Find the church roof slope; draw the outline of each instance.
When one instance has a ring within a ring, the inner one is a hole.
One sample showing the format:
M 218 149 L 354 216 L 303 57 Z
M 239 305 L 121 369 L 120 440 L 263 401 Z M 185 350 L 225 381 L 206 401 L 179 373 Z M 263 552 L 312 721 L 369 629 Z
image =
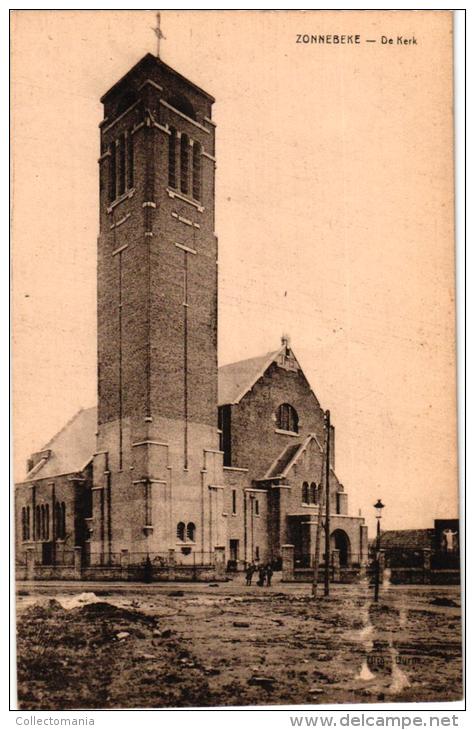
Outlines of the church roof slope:
M 130 69 L 101 96 L 100 100 L 103 104 L 111 94 L 119 89 L 122 85 L 136 74 L 142 67 L 161 67 L 173 75 L 196 89 L 200 93 L 206 97 L 214 104 L 215 98 L 202 88 L 181 74 L 173 68 L 152 54 L 147 53 Z
M 96 449 L 97 411 L 97 406 L 86 409 L 82 409 L 74 415 L 71 420 L 39 451 L 50 452 L 48 457 L 43 459 L 26 475 L 25 480 L 47 478 L 60 475 L 73 473 L 81 471 L 92 457 Z
M 230 404 L 237 403 L 243 396 L 262 375 L 280 351 L 281 350 L 277 350 L 264 355 L 243 360 L 219 367 L 218 372 L 218 405 Z
M 322 447 L 315 434 L 309 434 L 304 440 L 292 444 L 288 444 L 274 462 L 273 462 L 263 478 L 257 481 L 266 481 L 270 479 L 275 479 L 285 477 L 295 462 L 297 462 L 301 455 L 306 449 L 308 445 L 311 441 L 315 441 L 319 450 L 322 451 Z M 335 474 L 332 468 L 332 473 Z
M 301 446 L 302 443 L 298 442 L 287 445 L 283 451 L 271 466 L 265 476 L 266 479 L 276 478 L 282 476 L 285 471 L 287 466 L 292 462 L 293 458 L 297 453 Z

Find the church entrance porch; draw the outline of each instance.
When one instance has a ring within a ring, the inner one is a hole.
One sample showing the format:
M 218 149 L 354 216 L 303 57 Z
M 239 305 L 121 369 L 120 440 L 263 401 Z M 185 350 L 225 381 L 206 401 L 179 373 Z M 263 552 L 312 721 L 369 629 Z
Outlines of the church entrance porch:
M 285 581 L 309 582 L 313 581 L 318 522 L 318 512 L 309 514 L 296 514 L 287 516 L 287 526 L 285 552 Z M 354 553 L 351 540 L 355 538 L 354 532 L 348 531 L 338 525 L 338 516 L 332 515 L 330 529 L 330 549 L 329 553 L 330 571 L 330 580 L 334 582 L 353 582 L 359 580 L 362 574 L 363 564 L 358 544 Z M 323 520 L 320 536 L 319 555 L 318 559 L 319 567 L 319 581 L 323 580 L 325 568 L 325 529 Z
M 343 567 L 347 567 L 352 563 L 351 552 L 351 547 L 349 538 L 345 531 L 341 529 L 337 529 L 330 535 L 330 542 L 332 554 L 336 551 L 338 551 L 339 566 Z
M 315 543 L 312 539 L 312 531 L 315 532 L 315 527 L 312 528 L 311 515 L 300 515 L 298 516 L 290 516 L 287 518 L 288 522 L 288 529 L 289 543 L 294 546 L 294 561 L 296 567 L 307 568 L 313 564 Z

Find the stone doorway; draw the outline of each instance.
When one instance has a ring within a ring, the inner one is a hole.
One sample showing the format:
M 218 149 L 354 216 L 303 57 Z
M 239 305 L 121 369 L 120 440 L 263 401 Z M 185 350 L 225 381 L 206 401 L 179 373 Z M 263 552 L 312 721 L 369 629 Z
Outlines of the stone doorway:
M 351 560 L 351 550 L 349 537 L 343 529 L 336 529 L 331 536 L 331 546 L 333 550 L 339 550 L 339 558 L 340 566 L 347 567 Z

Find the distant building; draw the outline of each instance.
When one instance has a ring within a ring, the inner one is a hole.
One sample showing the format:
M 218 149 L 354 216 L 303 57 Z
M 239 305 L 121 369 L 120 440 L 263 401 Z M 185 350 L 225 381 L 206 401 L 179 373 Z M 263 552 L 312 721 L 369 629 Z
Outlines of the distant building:
M 391 530 L 382 532 L 380 540 L 380 546 L 385 552 L 403 550 L 430 550 L 435 553 L 443 553 L 455 555 L 459 553 L 459 519 L 436 519 L 434 522 L 434 528 L 399 530 Z
M 40 563 L 51 564 L 79 545 L 88 564 L 111 564 L 123 549 L 136 556 L 165 553 L 171 549 L 198 559 L 218 547 L 225 549 L 226 559 L 238 564 L 279 559 L 282 544 L 292 543 L 301 559 L 314 550 L 318 504 L 322 497 L 322 460 L 324 437 L 324 413 L 285 337 L 275 352 L 218 368 L 217 358 L 217 240 L 214 229 L 215 179 L 215 124 L 210 117 L 214 98 L 149 53 L 103 96 L 104 118 L 100 125 L 100 229 L 98 241 L 98 407 L 81 411 L 40 451 L 32 455 L 25 480 L 16 485 L 17 554 L 32 546 Z M 335 437 L 331 431 L 331 548 L 339 551 L 341 564 L 366 561 L 367 536 L 363 518 L 348 515 L 347 495 L 335 472 Z
M 384 552 L 384 565 L 391 569 L 391 581 L 395 583 L 459 583 L 460 577 L 459 519 L 436 519 L 434 523 L 434 528 L 405 530 L 393 530 L 382 532 L 379 545 Z M 374 549 L 375 545 L 373 541 L 370 547 L 370 554 Z

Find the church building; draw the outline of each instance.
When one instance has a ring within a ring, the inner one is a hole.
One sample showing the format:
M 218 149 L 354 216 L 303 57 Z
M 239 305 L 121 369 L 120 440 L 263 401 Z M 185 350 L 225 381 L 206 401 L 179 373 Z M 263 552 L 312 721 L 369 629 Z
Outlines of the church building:
M 15 488 L 16 549 L 18 557 L 33 547 L 37 561 L 45 565 L 59 563 L 77 547 L 88 564 L 110 565 L 124 549 L 133 556 L 165 556 L 171 549 L 185 560 L 201 561 L 217 548 L 224 549 L 227 564 L 240 568 L 252 561 L 279 561 L 283 545 L 294 544 L 296 557 L 303 565 L 315 549 L 319 504 L 323 502 L 325 425 L 324 412 L 285 335 L 274 352 L 217 368 L 218 245 L 215 230 L 215 124 L 212 119 L 213 97 L 149 53 L 103 95 L 104 117 L 100 125 L 98 274 L 98 407 L 80 411 L 51 441 L 29 459 L 26 476 Z M 348 515 L 348 497 L 335 472 L 335 433 L 330 428 L 330 529 L 332 550 L 338 550 L 342 566 L 367 561 L 367 534 L 363 518 Z

